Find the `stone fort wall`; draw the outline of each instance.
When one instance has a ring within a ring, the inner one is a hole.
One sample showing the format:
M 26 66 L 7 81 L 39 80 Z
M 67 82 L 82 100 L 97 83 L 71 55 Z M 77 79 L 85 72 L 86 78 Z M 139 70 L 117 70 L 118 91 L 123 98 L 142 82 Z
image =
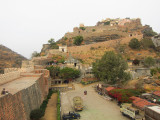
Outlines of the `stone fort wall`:
M 43 83 L 43 79 L 42 77 L 38 79 L 40 80 L 35 81 L 37 82 L 36 83 L 29 87 L 20 91 L 17 93 L 13 95 L 11 94 L 6 95 L 0 98 L 0 116 L 1 120 L 30 120 L 30 118 L 29 118 L 31 110 L 38 108 L 41 104 L 45 96 L 44 97 L 43 90 L 43 86 L 41 84 Z
M 32 81 L 32 78 L 37 77 L 36 78 L 35 82 L 28 87 L 23 87 L 25 88 L 13 94 L 10 93 L 5 95 L 0 95 L 0 119 L 3 120 L 30 120 L 30 112 L 34 109 L 35 109 L 39 108 L 41 104 L 47 95 L 48 94 L 49 84 L 49 71 L 40 67 L 38 68 L 40 69 L 34 69 L 37 67 L 31 66 L 31 65 L 29 61 L 28 62 L 24 62 L 25 66 L 24 64 L 25 67 L 21 68 L 10 68 L 6 69 L 6 73 L 0 75 L 0 87 L 4 85 L 8 85 L 5 83 L 9 83 L 13 81 L 16 81 L 16 79 L 20 79 L 24 77 L 28 78 L 28 80 Z
M 31 72 L 35 69 L 33 67 L 30 67 L 26 68 L 5 68 L 4 70 L 4 74 L 0 74 L 0 85 L 5 84 L 14 80 L 18 78 L 20 78 L 22 72 Z

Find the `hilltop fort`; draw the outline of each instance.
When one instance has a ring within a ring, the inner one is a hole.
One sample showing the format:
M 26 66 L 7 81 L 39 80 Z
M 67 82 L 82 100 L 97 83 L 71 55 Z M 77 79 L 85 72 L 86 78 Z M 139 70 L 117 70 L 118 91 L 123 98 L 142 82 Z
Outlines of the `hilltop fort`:
M 107 18 L 107 19 L 97 22 L 98 23 L 94 26 L 85 26 L 84 24 L 80 24 L 79 27 L 77 27 L 73 28 L 73 32 L 70 32 L 66 33 L 62 39 L 60 39 L 58 43 L 65 44 L 68 46 L 73 46 L 73 38 L 76 36 L 83 36 L 84 40 L 83 45 L 99 42 L 102 42 L 110 40 L 118 39 L 126 37 L 135 37 L 139 35 L 141 35 L 146 31 L 152 31 L 152 28 L 149 26 L 148 25 L 142 26 L 141 21 L 139 18 L 133 19 L 127 18 L 123 19 L 117 18 L 118 19 L 113 19 Z

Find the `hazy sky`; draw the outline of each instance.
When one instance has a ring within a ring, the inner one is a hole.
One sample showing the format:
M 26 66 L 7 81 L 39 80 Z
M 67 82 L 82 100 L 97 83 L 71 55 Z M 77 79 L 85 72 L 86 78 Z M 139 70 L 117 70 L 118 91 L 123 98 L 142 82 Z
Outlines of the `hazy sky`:
M 54 38 L 56 40 L 60 39 L 67 32 L 72 31 L 73 27 L 77 26 L 81 23 L 83 23 L 87 26 L 95 25 L 99 21 L 106 18 L 124 18 L 128 17 L 133 18 L 141 18 L 143 25 L 146 24 L 150 25 L 156 32 L 160 33 L 160 0 L 0 0 L 0 43 L 19 53 L 28 58 L 30 57 L 34 50 L 40 52 L 43 44 L 47 43 L 50 38 Z

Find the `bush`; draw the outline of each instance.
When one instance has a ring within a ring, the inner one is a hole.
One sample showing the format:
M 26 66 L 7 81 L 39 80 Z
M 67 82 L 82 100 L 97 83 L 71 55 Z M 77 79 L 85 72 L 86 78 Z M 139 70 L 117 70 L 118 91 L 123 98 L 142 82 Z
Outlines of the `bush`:
M 147 57 L 146 59 L 145 57 L 144 64 L 146 67 L 150 67 L 155 65 L 155 60 L 151 57 Z
M 160 73 L 160 68 L 154 68 L 150 70 L 150 72 L 152 76 L 156 74 L 158 73 L 156 72 Z
M 133 49 L 139 49 L 141 45 L 139 41 L 137 40 L 139 39 L 134 38 L 130 40 L 132 41 L 129 42 L 129 47 Z
M 135 96 L 137 96 L 141 94 L 141 92 L 142 92 L 144 91 L 133 89 L 114 89 L 110 91 L 109 94 L 111 96 L 115 98 L 120 102 L 124 103 L 128 103 L 132 102 L 130 98 L 130 97 Z
M 77 46 L 81 45 L 81 44 L 83 40 L 83 36 L 77 36 L 73 38 L 74 40 L 73 44 L 77 45 Z
M 32 110 L 30 114 L 30 118 L 34 120 L 38 120 L 45 115 L 44 114 L 44 113 L 42 109 L 34 109 L 36 110 Z
M 80 27 L 81 30 L 85 30 L 87 28 L 84 27 Z
M 93 47 L 91 47 L 90 50 L 95 50 L 95 48 Z
M 57 120 L 60 120 L 61 119 L 60 108 L 60 92 L 58 90 L 57 95 L 58 93 L 57 102 Z
M 108 21 L 103 24 L 105 25 L 110 25 L 110 21 Z
M 92 32 L 97 31 L 94 29 L 92 29 Z
M 45 112 L 48 102 L 51 97 L 53 93 L 57 92 L 58 91 L 54 91 L 50 90 L 48 94 L 47 99 L 44 100 L 39 109 L 32 110 L 30 114 L 30 118 L 34 120 L 38 120 L 42 117 L 44 116 Z
M 144 37 L 152 37 L 158 34 L 152 30 L 148 31 L 144 31 L 143 35 L 144 33 Z
M 151 48 L 155 48 L 155 47 L 151 39 L 145 38 L 140 41 L 142 42 L 140 42 L 144 49 Z

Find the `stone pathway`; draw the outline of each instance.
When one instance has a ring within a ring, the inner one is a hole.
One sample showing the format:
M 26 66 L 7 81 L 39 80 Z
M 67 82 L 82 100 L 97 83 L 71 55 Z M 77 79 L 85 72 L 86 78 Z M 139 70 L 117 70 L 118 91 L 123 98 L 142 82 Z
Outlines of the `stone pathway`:
M 48 103 L 45 113 L 45 116 L 39 120 L 57 120 L 57 106 L 56 108 L 57 100 L 57 95 L 55 92 L 51 97 L 51 98 Z

